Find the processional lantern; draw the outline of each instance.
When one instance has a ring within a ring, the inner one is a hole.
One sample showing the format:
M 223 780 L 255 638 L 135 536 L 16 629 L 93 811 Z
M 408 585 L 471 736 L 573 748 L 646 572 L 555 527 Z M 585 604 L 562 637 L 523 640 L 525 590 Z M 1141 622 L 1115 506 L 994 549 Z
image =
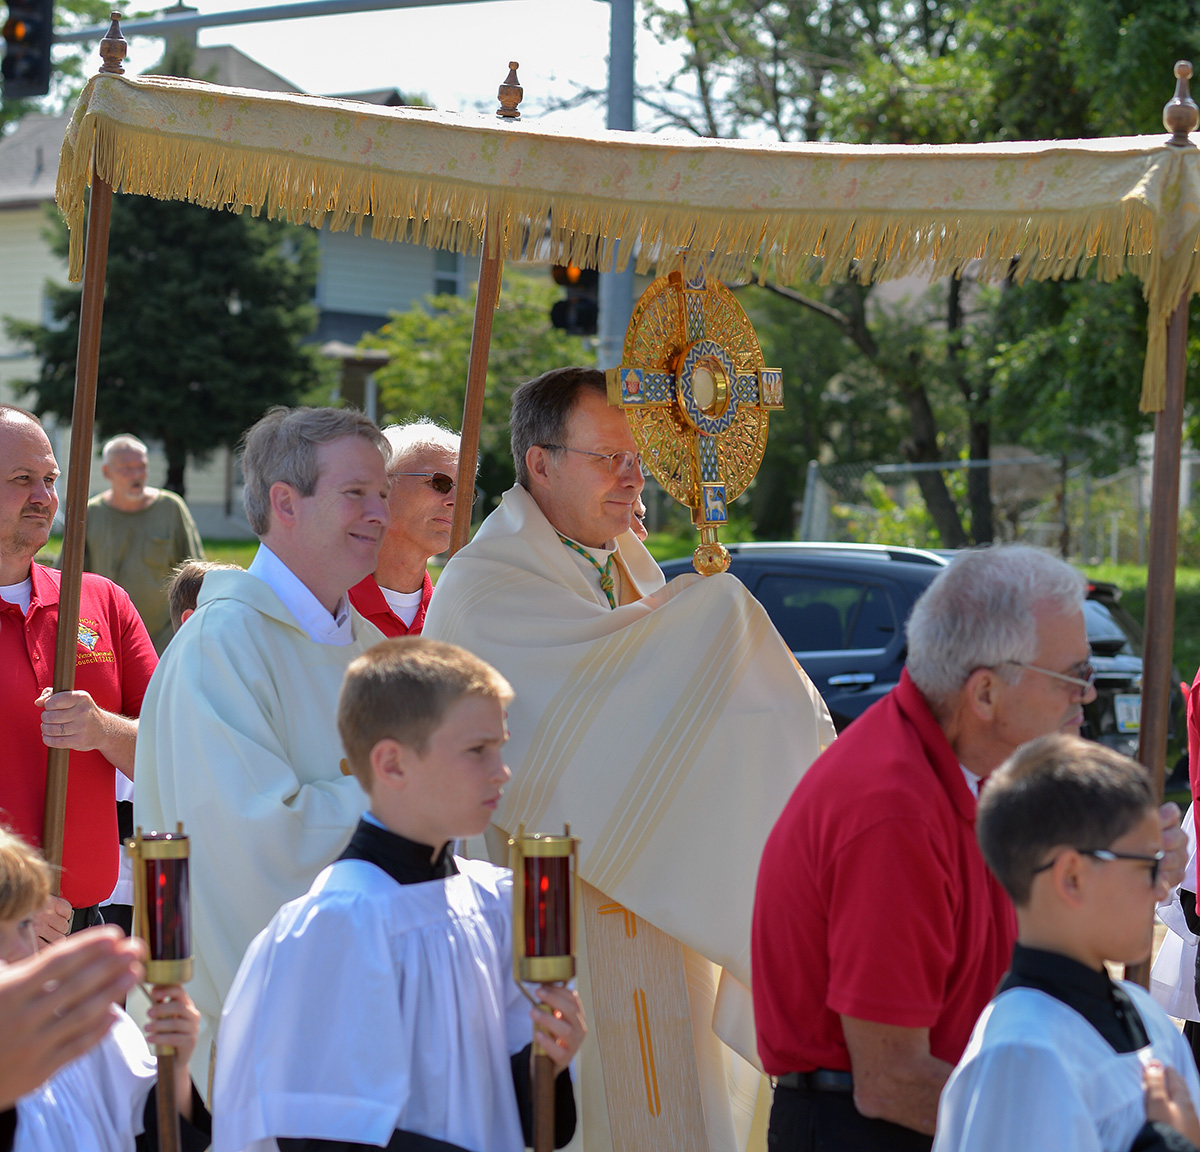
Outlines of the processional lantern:
M 525 983 L 564 983 L 575 977 L 575 876 L 578 860 L 578 838 L 571 835 L 567 824 L 561 836 L 526 834 L 522 823 L 516 836 L 509 839 L 510 863 L 513 876 L 513 953 L 514 975 L 523 992 Z M 533 1152 L 552 1152 L 554 1145 L 554 1071 L 551 1059 L 541 1048 L 535 1035 L 533 1042 Z M 536 1008 L 546 1007 L 527 993 Z
M 191 980 L 193 975 L 190 908 L 189 839 L 178 822 L 175 832 L 143 832 L 140 826 L 125 846 L 133 862 L 134 882 L 134 934 L 146 942 L 149 956 L 146 966 L 147 982 L 152 985 L 177 985 Z M 158 1072 L 156 1087 L 159 1147 L 164 1152 L 177 1152 L 180 1145 L 179 1120 L 175 1089 L 175 1067 L 176 1049 L 170 1045 L 156 1045 Z
M 729 289 L 706 276 L 705 269 L 682 258 L 678 269 L 653 281 L 636 304 L 626 332 L 621 365 L 606 372 L 609 404 L 623 408 L 647 469 L 674 499 L 689 507 L 701 537 L 692 564 L 703 576 L 725 571 L 731 560 L 716 534 L 728 520 L 727 506 L 746 490 L 761 464 L 767 441 L 769 412 L 783 409 L 782 370 L 766 367 L 753 326 Z

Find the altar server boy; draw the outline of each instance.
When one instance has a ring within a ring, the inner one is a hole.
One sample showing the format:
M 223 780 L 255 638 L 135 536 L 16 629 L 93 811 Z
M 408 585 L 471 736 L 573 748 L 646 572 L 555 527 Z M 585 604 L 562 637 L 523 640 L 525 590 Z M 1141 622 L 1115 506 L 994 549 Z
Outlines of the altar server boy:
M 978 805 L 977 834 L 985 859 L 1016 904 L 1019 932 L 1011 970 L 977 1023 L 965 1053 L 942 1090 L 934 1152 L 1094 1152 L 1121 1152 L 1192 1148 L 1200 1139 L 1200 1126 L 1192 1103 L 1200 1098 L 1200 1082 L 1187 1045 L 1164 1012 L 1139 985 L 1110 980 L 1104 962 L 1139 963 L 1151 954 L 1154 907 L 1163 894 L 1157 873 L 1163 856 L 1157 809 L 1146 772 L 1140 765 L 1098 744 L 1054 734 L 1023 746 L 989 778 Z
M 443 1152 L 522 1152 L 530 1138 L 530 1045 L 534 1024 L 556 1067 L 557 1144 L 567 1144 L 574 1130 L 575 1108 L 568 1066 L 586 1032 L 577 995 L 563 987 L 541 986 L 535 993 L 551 1012 L 533 1011 L 512 976 L 511 872 L 453 856 L 453 841 L 485 830 L 510 774 L 501 757 L 511 687 L 493 668 L 459 647 L 418 638 L 397 638 L 372 648 L 349 665 L 339 701 L 337 721 L 350 768 L 369 795 L 369 807 L 341 858 L 319 875 L 306 895 L 284 906 L 248 949 L 225 1004 L 218 1041 L 214 1152 L 311 1152 L 367 1146 Z
M 157 1148 L 156 1062 L 136 1025 L 123 1010 L 113 1005 L 113 1025 L 97 1046 L 63 1067 L 38 1088 L 18 1100 L 15 1109 L 0 1113 L 0 1148 L 22 1152 L 156 1152 Z M 39 950 L 32 917 L 46 902 L 50 888 L 50 869 L 37 851 L 12 832 L 0 828 L 0 964 L 16 963 Z M 209 1117 L 188 1076 L 187 1065 L 198 1036 L 199 1014 L 181 986 L 155 986 L 145 1033 L 152 1043 L 170 1044 L 177 1049 L 175 1092 L 181 1119 L 182 1152 L 202 1152 L 210 1143 Z

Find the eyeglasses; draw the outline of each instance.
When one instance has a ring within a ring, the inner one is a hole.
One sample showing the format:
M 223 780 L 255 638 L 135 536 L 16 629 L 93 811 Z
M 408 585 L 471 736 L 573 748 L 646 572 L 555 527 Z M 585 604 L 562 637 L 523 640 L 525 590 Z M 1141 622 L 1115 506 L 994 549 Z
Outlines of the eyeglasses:
M 1150 865 L 1149 869 L 1150 887 L 1156 886 L 1161 866 L 1166 854 L 1162 849 L 1152 855 L 1115 852 L 1109 849 L 1088 849 L 1076 848 L 1075 851 L 1082 855 L 1104 862 L 1123 860 L 1146 863 Z M 1048 862 L 1034 869 L 1034 875 L 1048 870 L 1053 867 L 1059 857 L 1056 856 Z
M 442 495 L 448 494 L 457 486 L 457 479 L 441 472 L 394 472 L 388 474 L 389 480 L 398 477 L 421 477 L 433 490 Z M 470 502 L 474 503 L 477 494 L 472 489 Z
M 999 662 L 1034 671 L 1073 685 L 1085 693 L 1094 686 L 1096 671 L 1095 667 L 1088 661 L 1075 666 L 1067 673 L 1062 673 L 1024 662 L 1012 660 L 1007 660 Z
M 539 444 L 538 446 L 546 450 L 571 452 L 607 461 L 610 473 L 615 476 L 619 476 L 635 468 L 644 477 L 646 473 L 646 469 L 640 454 L 627 451 L 617 452 L 606 454 L 585 450 L 576 449 L 557 444 Z

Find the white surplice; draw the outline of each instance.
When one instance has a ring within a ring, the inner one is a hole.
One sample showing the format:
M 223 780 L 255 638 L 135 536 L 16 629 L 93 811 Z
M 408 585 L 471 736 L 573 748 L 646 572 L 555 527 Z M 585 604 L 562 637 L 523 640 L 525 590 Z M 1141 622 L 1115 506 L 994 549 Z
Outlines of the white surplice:
M 137 1027 L 127 1014 L 117 1008 L 118 1017 L 104 1038 L 89 1051 L 63 1067 L 36 1090 L 17 1101 L 18 1121 L 12 1152 L 134 1152 L 136 1137 L 142 1133 L 145 1103 L 157 1077 L 157 1065 Z
M 1167 929 L 1151 970 L 1150 991 L 1154 998 L 1170 1015 L 1183 1020 L 1200 1021 L 1200 1010 L 1196 995 L 1196 961 L 1200 941 L 1187 924 L 1180 897 L 1180 887 L 1193 890 L 1197 883 L 1197 841 L 1192 804 L 1183 818 L 1182 827 L 1189 843 L 1189 858 L 1182 883 L 1174 887 L 1158 908 L 1157 915 Z
M 942 1092 L 934 1152 L 1127 1152 L 1146 1120 L 1142 1079 L 1145 1062 L 1154 1057 L 1182 1074 L 1194 1103 L 1200 1104 L 1200 1081 L 1189 1048 L 1165 1013 L 1140 986 L 1122 981 L 1145 1026 L 1150 1043 L 1138 1051 L 1118 1054 L 1083 1015 L 1048 993 L 1022 986 L 1002 992 L 982 1013 L 965 1052 Z
M 482 1152 L 521 1152 L 524 1145 L 509 1059 L 531 1041 L 530 1007 L 513 978 L 511 947 L 512 874 L 485 862 L 458 860 L 459 876 L 401 886 L 371 863 L 342 859 L 322 872 L 306 895 L 284 906 L 249 948 L 225 1004 L 214 1088 L 214 1152 L 276 1152 L 276 1137 L 321 1138 L 384 1146 L 398 1127 Z

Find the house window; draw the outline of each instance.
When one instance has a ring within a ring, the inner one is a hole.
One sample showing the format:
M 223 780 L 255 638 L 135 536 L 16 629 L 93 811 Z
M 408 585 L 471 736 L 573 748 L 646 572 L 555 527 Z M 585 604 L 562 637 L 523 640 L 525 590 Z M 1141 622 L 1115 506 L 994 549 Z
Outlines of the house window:
M 459 253 L 437 249 L 435 253 L 434 274 L 434 294 L 461 294 L 461 257 Z

